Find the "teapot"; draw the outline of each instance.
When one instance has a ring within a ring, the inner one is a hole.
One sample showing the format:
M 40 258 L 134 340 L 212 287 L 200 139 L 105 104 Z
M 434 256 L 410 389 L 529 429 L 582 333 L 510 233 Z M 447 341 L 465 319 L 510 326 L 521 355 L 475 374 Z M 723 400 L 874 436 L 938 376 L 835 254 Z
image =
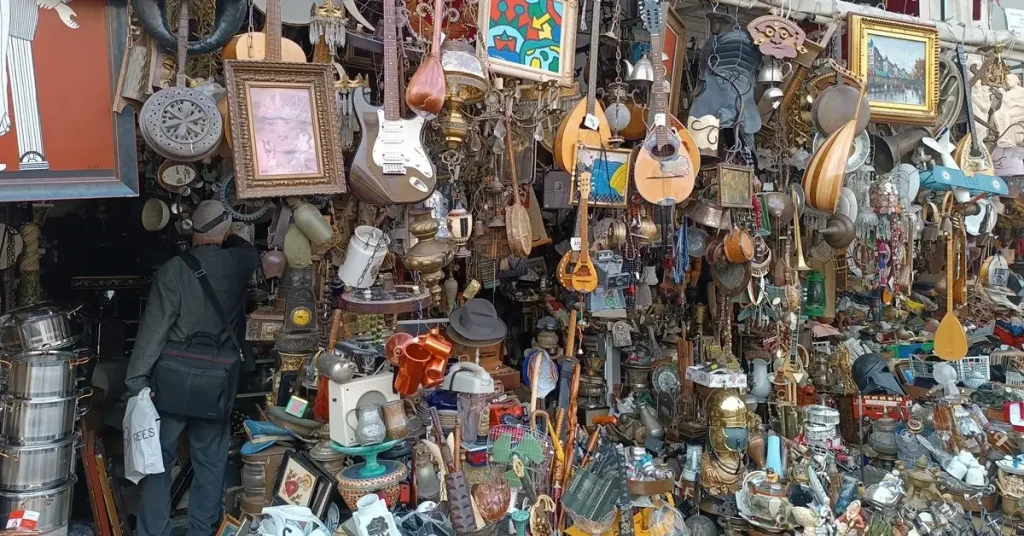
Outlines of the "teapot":
M 792 64 L 788 63 L 783 63 L 773 59 L 763 63 L 756 76 L 756 81 L 761 84 L 777 84 L 782 82 L 792 71 Z

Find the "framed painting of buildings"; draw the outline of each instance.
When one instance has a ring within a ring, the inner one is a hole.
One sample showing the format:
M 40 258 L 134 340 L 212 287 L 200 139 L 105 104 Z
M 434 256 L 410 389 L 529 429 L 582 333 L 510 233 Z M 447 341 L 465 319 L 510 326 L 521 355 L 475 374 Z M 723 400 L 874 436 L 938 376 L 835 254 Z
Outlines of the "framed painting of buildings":
M 134 110 L 129 108 L 112 112 L 113 95 L 125 50 L 128 24 L 127 3 L 123 0 L 76 2 L 73 11 L 68 0 L 41 3 L 23 0 L 0 0 L 0 4 L 11 2 L 10 10 L 19 14 L 0 25 L 0 196 L 0 202 L 136 196 L 139 192 Z
M 937 117 L 938 103 L 938 31 L 933 27 L 909 24 L 851 14 L 849 18 L 849 50 L 851 70 L 867 82 L 867 97 L 871 106 L 871 120 L 876 122 L 901 124 L 934 125 Z
M 527 0 L 480 0 L 478 11 L 478 37 L 477 53 L 487 69 L 494 73 L 542 82 L 554 80 L 564 87 L 573 84 L 578 4 L 577 0 L 553 0 L 549 2 L 531 2 Z

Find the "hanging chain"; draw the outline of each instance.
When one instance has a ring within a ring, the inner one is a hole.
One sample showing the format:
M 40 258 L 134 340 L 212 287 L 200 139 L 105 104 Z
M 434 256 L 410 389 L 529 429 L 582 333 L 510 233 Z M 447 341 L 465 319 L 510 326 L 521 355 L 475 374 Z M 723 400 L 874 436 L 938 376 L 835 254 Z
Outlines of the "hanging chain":
M 247 37 L 248 57 L 251 58 L 254 56 L 254 47 L 253 38 L 255 30 L 254 29 L 254 0 L 249 0 L 248 5 L 248 16 Z

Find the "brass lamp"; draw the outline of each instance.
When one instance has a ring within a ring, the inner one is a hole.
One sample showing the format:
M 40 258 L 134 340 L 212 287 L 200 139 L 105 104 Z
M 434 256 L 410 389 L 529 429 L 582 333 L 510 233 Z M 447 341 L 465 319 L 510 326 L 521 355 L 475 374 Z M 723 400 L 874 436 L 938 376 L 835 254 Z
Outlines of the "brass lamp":
M 473 226 L 473 216 L 462 205 L 461 200 L 456 200 L 456 207 L 449 212 L 447 216 L 447 225 L 451 235 L 450 239 L 458 248 L 454 257 L 463 258 L 471 256 L 471 252 L 465 247 L 471 237 Z
M 482 100 L 488 86 L 480 61 L 476 56 L 472 46 L 463 42 L 447 41 L 442 44 L 441 64 L 445 74 L 446 98 L 439 120 L 446 147 L 451 150 L 459 149 L 468 136 L 470 129 L 470 122 L 463 112 L 464 106 L 478 103 Z

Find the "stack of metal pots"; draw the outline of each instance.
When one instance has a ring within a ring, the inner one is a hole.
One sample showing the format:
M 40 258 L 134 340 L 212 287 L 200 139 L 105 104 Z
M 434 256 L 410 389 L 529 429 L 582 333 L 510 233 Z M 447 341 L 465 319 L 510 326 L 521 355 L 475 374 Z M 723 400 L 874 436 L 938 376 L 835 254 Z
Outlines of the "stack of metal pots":
M 68 523 L 74 486 L 77 437 L 75 425 L 79 415 L 78 402 L 82 395 L 77 388 L 77 368 L 89 358 L 83 357 L 86 343 L 74 309 L 50 303 L 13 310 L 0 318 L 0 371 L 6 379 L 0 406 L 0 519 L 6 519 L 14 509 L 39 512 L 36 530 L 46 532 L 63 527 Z

